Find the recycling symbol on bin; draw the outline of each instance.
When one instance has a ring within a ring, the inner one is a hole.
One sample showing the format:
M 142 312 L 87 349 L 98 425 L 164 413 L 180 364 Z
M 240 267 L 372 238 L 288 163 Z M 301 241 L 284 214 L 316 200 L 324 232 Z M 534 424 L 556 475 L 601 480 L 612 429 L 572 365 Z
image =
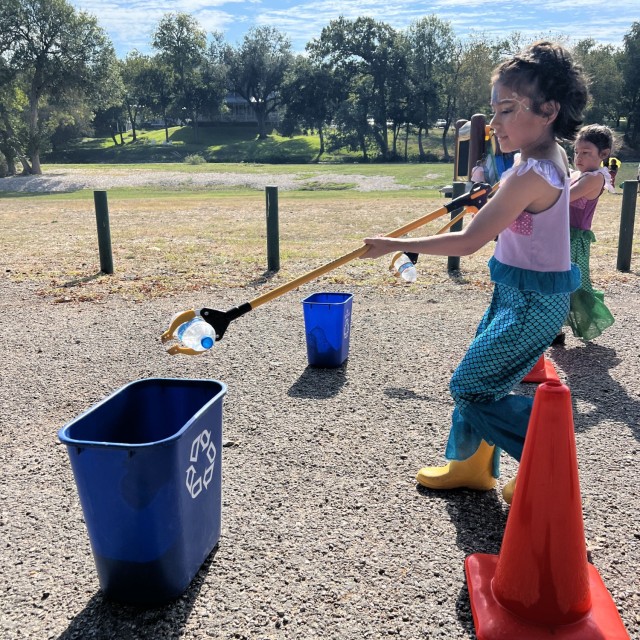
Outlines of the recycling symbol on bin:
M 347 311 L 345 315 L 343 331 L 343 338 L 346 339 L 349 337 L 350 329 L 350 311 Z
M 192 498 L 196 498 L 201 493 L 203 489 L 207 489 L 212 480 L 217 452 L 215 447 L 211 439 L 211 431 L 204 429 L 192 442 L 190 454 L 190 462 L 192 463 L 186 471 L 186 486 Z M 202 470 L 205 464 L 204 472 L 198 473 L 198 469 Z

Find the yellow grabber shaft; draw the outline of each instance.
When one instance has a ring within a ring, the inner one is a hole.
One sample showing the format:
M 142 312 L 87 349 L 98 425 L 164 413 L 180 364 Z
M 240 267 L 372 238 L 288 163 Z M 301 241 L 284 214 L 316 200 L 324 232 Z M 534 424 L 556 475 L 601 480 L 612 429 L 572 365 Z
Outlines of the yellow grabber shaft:
M 198 315 L 205 319 L 216 330 L 216 340 L 221 340 L 230 322 L 250 311 L 307 283 L 345 264 L 366 254 L 370 247 L 365 245 L 359 248 L 275 288 L 247 302 L 226 311 L 204 308 L 197 310 L 188 310 L 175 315 L 169 327 L 161 336 L 163 343 L 174 337 L 174 332 L 181 324 Z M 385 237 L 400 237 L 438 218 L 459 208 L 465 209 L 440 229 L 437 234 L 443 233 L 470 211 L 477 211 L 498 188 L 498 184 L 493 186 L 483 183 L 476 183 L 470 191 L 450 201 L 445 205 L 434 211 L 418 218 L 388 233 Z M 197 355 L 201 353 L 176 345 L 167 350 L 171 354 Z
M 466 215 L 469 211 L 467 208 L 458 214 L 444 225 L 437 231 L 435 235 L 441 235 L 452 227 Z
M 248 303 L 253 309 L 272 300 L 345 264 L 364 255 L 369 249 L 368 244 L 357 249 L 313 270 L 306 273 L 255 298 Z M 461 207 L 478 209 L 474 205 L 478 203 L 479 199 L 492 193 L 494 189 L 485 184 L 478 184 L 477 188 L 451 201 L 444 206 L 432 212 L 414 220 L 388 233 L 386 237 L 396 238 L 406 234 L 444 215 Z M 466 211 L 463 211 L 440 230 L 436 233 L 441 234 L 452 226 L 465 215 Z

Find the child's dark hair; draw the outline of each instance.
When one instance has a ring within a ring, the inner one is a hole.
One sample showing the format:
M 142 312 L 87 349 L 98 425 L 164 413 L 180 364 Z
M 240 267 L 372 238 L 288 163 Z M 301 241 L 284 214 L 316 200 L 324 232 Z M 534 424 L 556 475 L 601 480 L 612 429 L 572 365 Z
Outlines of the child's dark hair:
M 492 79 L 493 83 L 498 82 L 531 99 L 533 113 L 542 114 L 541 105 L 549 101 L 556 101 L 560 107 L 559 112 L 553 124 L 554 133 L 558 139 L 573 140 L 583 120 L 583 111 L 587 103 L 588 95 L 586 80 L 579 65 L 574 62 L 569 52 L 560 45 L 542 40 L 531 45 L 521 53 L 502 63 L 495 69 Z
M 595 145 L 600 153 L 601 152 L 607 149 L 611 152 L 614 152 L 615 139 L 612 130 L 608 127 L 604 125 L 594 124 L 583 126 L 579 131 L 576 138 L 576 142 L 581 141 L 589 142 Z

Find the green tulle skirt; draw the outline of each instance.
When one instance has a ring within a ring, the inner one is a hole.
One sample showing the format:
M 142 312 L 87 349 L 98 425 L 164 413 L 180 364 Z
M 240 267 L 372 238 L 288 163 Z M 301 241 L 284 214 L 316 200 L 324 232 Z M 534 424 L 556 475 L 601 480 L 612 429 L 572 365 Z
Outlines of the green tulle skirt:
M 571 294 L 570 307 L 567 323 L 572 329 L 573 335 L 587 341 L 598 337 L 605 329 L 613 324 L 614 318 L 604 302 L 604 293 L 593 288 L 590 278 L 590 245 L 597 240 L 592 231 L 571 228 L 570 232 L 571 244 L 571 260 L 579 266 L 581 273 L 581 283 L 579 288 Z

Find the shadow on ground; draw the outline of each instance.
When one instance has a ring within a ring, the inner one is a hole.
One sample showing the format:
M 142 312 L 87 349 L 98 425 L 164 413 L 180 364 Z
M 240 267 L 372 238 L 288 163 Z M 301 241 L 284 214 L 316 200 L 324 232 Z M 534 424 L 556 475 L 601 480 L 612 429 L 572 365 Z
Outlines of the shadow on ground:
M 99 592 L 95 594 L 80 613 L 73 618 L 68 627 L 56 640 L 76 640 L 80 638 L 91 638 L 95 640 L 132 640 L 142 638 L 182 637 L 182 631 L 189 619 L 190 615 L 217 551 L 216 546 L 204 563 L 184 594 L 174 601 L 164 606 L 153 608 L 143 608 L 125 605 L 110 601 Z
M 424 394 L 419 394 L 412 390 L 400 387 L 389 387 L 384 389 L 384 394 L 390 398 L 398 400 L 414 400 L 436 402 L 440 401 L 440 396 L 435 396 Z
M 308 366 L 299 378 L 290 388 L 287 395 L 296 398 L 325 399 L 333 397 L 337 395 L 347 381 L 347 368 L 348 360 L 343 365 L 337 368 L 320 368 Z
M 456 528 L 456 544 L 466 557 L 475 553 L 485 553 L 497 555 L 500 550 L 508 513 L 508 510 L 496 490 L 481 492 L 467 490 L 445 491 L 434 491 L 418 486 L 417 491 L 428 499 L 438 499 L 446 501 L 446 507 L 452 522 Z M 474 627 L 470 604 L 468 588 L 465 582 L 461 589 L 456 602 L 456 614 L 461 626 L 470 637 L 475 637 Z
M 575 417 L 575 430 L 579 433 L 586 431 L 605 420 L 626 424 L 636 439 L 640 441 L 640 426 L 637 419 L 640 414 L 640 401 L 630 396 L 622 385 L 612 377 L 610 371 L 620 364 L 621 360 L 615 349 L 594 343 L 588 343 L 579 349 L 552 348 L 551 354 L 554 361 L 564 372 L 571 392 Z M 575 403 L 578 399 L 594 404 L 598 407 L 590 413 L 577 412 Z
M 276 276 L 278 272 L 275 270 L 265 270 L 261 275 L 256 277 L 247 284 L 247 286 L 258 286 L 263 285 L 267 283 Z
M 69 288 L 92 281 L 98 278 L 103 275 L 107 275 L 102 270 L 94 274 L 74 279 L 64 283 L 59 287 L 65 288 Z

